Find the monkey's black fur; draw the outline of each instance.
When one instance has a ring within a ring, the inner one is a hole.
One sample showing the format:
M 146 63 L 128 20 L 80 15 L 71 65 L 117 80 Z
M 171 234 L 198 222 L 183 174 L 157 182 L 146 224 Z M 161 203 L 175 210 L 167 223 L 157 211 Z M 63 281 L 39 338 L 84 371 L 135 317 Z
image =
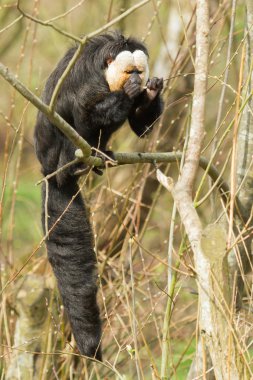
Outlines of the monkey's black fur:
M 101 359 L 100 341 L 101 337 L 101 325 L 96 298 L 97 289 L 96 280 L 96 258 L 93 248 L 93 237 L 83 200 L 79 191 L 77 179 L 73 174 L 76 169 L 72 167 L 49 180 L 48 202 L 45 202 L 45 187 L 43 187 L 43 210 L 42 222 L 45 227 L 45 207 L 47 207 L 49 229 L 54 226 L 46 242 L 49 260 L 56 275 L 64 306 L 67 312 L 80 353 Z M 56 111 L 92 146 L 104 151 L 111 134 L 116 130 L 128 119 L 131 127 L 138 136 L 142 136 L 161 113 L 162 105 L 159 93 L 153 100 L 149 100 L 146 90 L 131 98 L 124 89 L 117 91 L 111 92 L 105 78 L 104 73 L 108 59 L 114 59 L 121 51 L 126 50 L 132 51 L 141 50 L 148 54 L 143 44 L 132 38 L 127 39 L 118 33 L 108 33 L 91 39 L 85 46 L 81 55 L 78 59 L 65 81 L 61 89 L 57 100 Z M 46 176 L 73 159 L 76 147 L 52 124 L 43 113 L 39 112 L 35 129 L 35 141 L 36 153 L 42 166 L 42 172 Z M 49 103 L 56 84 L 76 50 L 76 46 L 68 50 L 48 79 L 43 95 L 44 102 Z M 128 81 L 128 87 L 137 86 L 136 81 Z M 61 220 L 57 220 L 62 215 Z

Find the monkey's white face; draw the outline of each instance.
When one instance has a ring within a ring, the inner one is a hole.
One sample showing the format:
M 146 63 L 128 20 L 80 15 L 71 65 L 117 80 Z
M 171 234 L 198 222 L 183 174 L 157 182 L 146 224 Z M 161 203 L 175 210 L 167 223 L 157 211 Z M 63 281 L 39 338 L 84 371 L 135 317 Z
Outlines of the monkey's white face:
M 133 73 L 137 73 L 141 80 L 141 89 L 145 86 L 148 80 L 149 76 L 148 58 L 145 53 L 141 50 L 136 50 L 132 53 L 128 51 L 123 51 L 116 56 L 115 60 L 108 62 L 108 67 L 105 71 L 105 76 L 108 83 L 111 91 L 116 91 L 122 89 L 124 85 L 131 75 Z

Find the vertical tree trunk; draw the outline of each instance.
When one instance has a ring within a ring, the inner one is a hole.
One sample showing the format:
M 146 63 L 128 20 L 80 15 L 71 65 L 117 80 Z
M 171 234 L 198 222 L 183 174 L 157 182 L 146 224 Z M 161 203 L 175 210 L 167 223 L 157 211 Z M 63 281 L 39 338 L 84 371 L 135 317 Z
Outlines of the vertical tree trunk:
M 208 225 L 204 230 L 193 203 L 192 195 L 194 183 L 196 177 L 204 133 L 204 118 L 209 52 L 209 12 L 207 0 L 197 0 L 195 78 L 190 135 L 186 153 L 186 157 L 179 180 L 171 190 L 191 245 L 194 255 L 195 269 L 199 295 L 199 328 L 202 344 L 209 350 L 216 380 L 246 380 L 250 379 L 248 366 L 238 344 L 236 332 L 233 323 L 233 310 L 230 310 L 231 300 L 231 293 L 229 287 L 228 270 L 226 252 L 226 233 L 220 225 Z M 206 369 L 202 362 L 203 358 L 196 356 L 196 367 L 202 369 L 200 376 L 206 379 Z

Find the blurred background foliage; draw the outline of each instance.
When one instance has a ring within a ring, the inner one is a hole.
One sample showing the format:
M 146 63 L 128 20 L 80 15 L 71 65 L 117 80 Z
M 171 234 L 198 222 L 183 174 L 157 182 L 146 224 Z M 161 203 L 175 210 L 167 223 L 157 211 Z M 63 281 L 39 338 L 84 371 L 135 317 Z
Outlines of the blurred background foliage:
M 91 175 L 85 179 L 84 191 L 89 207 L 95 234 L 95 241 L 100 277 L 99 299 L 104 326 L 103 343 L 104 357 L 126 378 L 158 379 L 161 356 L 162 329 L 167 299 L 167 280 L 168 272 L 167 257 L 173 205 L 171 196 L 155 180 L 155 171 L 153 165 L 133 165 L 106 170 L 102 178 Z M 57 300 L 51 310 L 48 305 L 47 329 L 43 332 L 48 338 L 42 351 L 50 353 L 55 349 L 71 351 L 69 330 L 60 307 L 54 278 L 47 262 L 40 221 L 40 187 L 35 184 L 41 177 L 40 168 L 34 153 L 33 132 L 37 110 L 1 79 L 0 116 L 0 174 L 1 282 L 4 287 L 0 317 L 1 328 L 0 347 L 2 358 L 1 369 L 3 376 L 10 362 L 10 347 L 13 343 L 16 315 L 16 302 L 17 284 L 29 273 L 43 275 L 50 290 L 51 299 Z M 193 85 L 193 58 L 195 54 L 195 2 L 183 0 L 161 1 L 152 0 L 113 26 L 127 35 L 132 35 L 144 41 L 149 48 L 151 74 L 165 79 L 164 100 L 166 110 L 151 134 L 143 140 L 139 140 L 126 125 L 112 137 L 110 149 L 118 151 L 163 151 L 182 150 L 188 133 Z M 21 16 L 14 1 L 0 0 L 0 61 L 10 68 L 26 86 L 39 96 L 49 75 L 66 50 L 76 42 L 55 30 L 49 25 L 43 25 Z M 195 350 L 197 307 L 196 286 L 192 276 L 192 257 L 187 243 L 182 243 L 184 233 L 177 217 L 174 228 L 173 255 L 173 266 L 180 259 L 170 330 L 170 370 L 173 379 L 185 379 Z M 45 21 L 50 20 L 58 29 L 80 37 L 92 32 L 138 2 L 127 0 L 63 0 L 54 2 L 47 0 L 20 0 L 20 8 L 35 18 Z M 210 0 L 211 28 L 210 65 L 206 114 L 206 133 L 203 155 L 209 157 L 211 151 L 219 99 L 225 66 L 231 13 L 231 1 Z M 72 356 L 58 354 L 42 361 L 39 378 L 48 379 L 67 379 L 71 378 L 96 379 L 116 378 L 111 371 L 98 365 L 89 364 Z M 222 136 L 234 115 L 236 95 L 243 42 L 245 18 L 244 2 L 238 0 L 228 84 L 219 127 L 218 139 Z M 231 133 L 228 132 L 213 161 L 219 169 L 223 166 L 231 145 Z M 212 217 L 209 199 L 199 209 L 204 222 L 210 222 Z M 162 170 L 176 179 L 179 172 L 179 164 L 161 166 Z M 203 197 L 209 187 L 206 179 L 199 196 Z M 224 173 L 229 180 L 229 166 Z M 199 182 L 203 174 L 200 170 Z

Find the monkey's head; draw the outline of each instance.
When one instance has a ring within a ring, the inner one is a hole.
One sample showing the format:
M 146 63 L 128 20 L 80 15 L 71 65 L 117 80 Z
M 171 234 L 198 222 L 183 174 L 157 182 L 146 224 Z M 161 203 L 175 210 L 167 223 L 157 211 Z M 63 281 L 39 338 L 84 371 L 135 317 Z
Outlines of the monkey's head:
M 113 59 L 108 58 L 107 63 L 107 67 L 105 71 L 105 76 L 108 84 L 111 91 L 116 91 L 122 89 L 129 77 L 134 75 L 138 76 L 141 81 L 141 89 L 145 86 L 148 80 L 149 76 L 148 58 L 144 51 L 140 50 L 136 50 L 132 52 L 127 50 L 123 50 Z
M 135 76 L 136 82 L 140 84 L 141 89 L 145 86 L 149 78 L 148 55 L 147 49 L 142 42 L 132 37 L 127 38 L 117 31 L 113 31 L 100 35 L 96 36 L 88 40 L 83 50 L 83 55 L 85 59 L 79 59 L 80 66 L 76 65 L 77 73 L 85 71 L 89 72 L 90 76 L 95 77 L 95 72 L 98 77 L 102 74 L 106 80 L 111 91 L 121 90 L 129 78 Z

